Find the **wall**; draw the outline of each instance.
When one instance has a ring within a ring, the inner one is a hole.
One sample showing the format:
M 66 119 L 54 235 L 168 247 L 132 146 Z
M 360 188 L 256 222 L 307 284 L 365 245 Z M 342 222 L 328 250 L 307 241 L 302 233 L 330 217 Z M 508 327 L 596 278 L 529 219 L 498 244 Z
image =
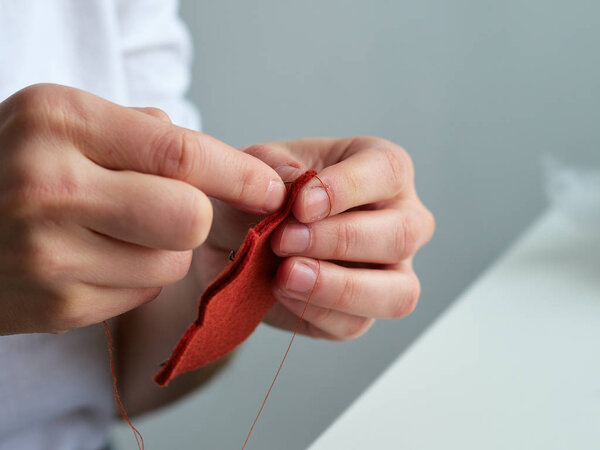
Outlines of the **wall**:
M 540 163 L 540 155 L 553 154 L 571 162 L 586 164 L 599 161 L 600 129 L 597 122 L 600 103 L 599 2 L 516 1 L 488 2 L 462 0 L 396 1 L 211 1 L 185 0 L 181 12 L 190 27 L 196 45 L 194 79 L 190 96 L 202 109 L 204 131 L 235 146 L 301 136 L 342 136 L 364 134 L 384 136 L 408 148 L 416 164 L 418 192 L 437 217 L 437 232 L 433 242 L 420 253 L 415 264 L 424 286 L 418 310 L 407 319 L 380 323 L 362 339 L 344 345 L 298 338 L 256 430 L 248 449 L 304 449 L 396 356 L 402 352 L 452 301 L 544 208 Z M 263 326 L 244 347 L 233 365 L 209 388 L 166 411 L 139 423 L 150 448 L 240 448 L 290 336 Z M 131 448 L 131 436 L 122 430 L 117 435 L 124 448 Z

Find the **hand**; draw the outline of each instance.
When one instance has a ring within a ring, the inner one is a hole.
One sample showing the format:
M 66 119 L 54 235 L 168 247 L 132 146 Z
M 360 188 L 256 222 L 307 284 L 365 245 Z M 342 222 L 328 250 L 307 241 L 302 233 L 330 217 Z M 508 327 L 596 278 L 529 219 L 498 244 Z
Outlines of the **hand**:
M 414 311 L 420 292 L 419 281 L 413 270 L 412 262 L 416 251 L 430 239 L 434 231 L 434 218 L 420 201 L 415 191 L 413 164 L 404 149 L 384 139 L 369 137 L 347 139 L 305 139 L 251 146 L 244 151 L 268 163 L 286 180 L 292 180 L 308 168 L 315 168 L 327 191 L 323 190 L 320 180 L 313 179 L 300 193 L 293 207 L 294 217 L 281 224 L 272 236 L 271 244 L 274 252 L 285 259 L 280 266 L 274 284 L 274 292 L 278 302 L 265 319 L 268 324 L 292 330 L 305 307 L 309 292 L 313 292 L 300 332 L 308 335 L 336 340 L 347 340 L 362 335 L 378 319 L 402 318 Z
M 98 322 L 123 313 L 155 298 L 163 286 L 180 280 L 188 273 L 193 249 L 205 240 L 212 222 L 212 207 L 207 195 L 223 200 L 239 209 L 264 214 L 280 208 L 286 190 L 277 173 L 263 163 L 203 134 L 173 126 L 164 112 L 152 108 L 136 109 L 122 107 L 82 91 L 57 85 L 35 85 L 20 91 L 0 104 L 0 334 L 32 332 L 58 332 Z

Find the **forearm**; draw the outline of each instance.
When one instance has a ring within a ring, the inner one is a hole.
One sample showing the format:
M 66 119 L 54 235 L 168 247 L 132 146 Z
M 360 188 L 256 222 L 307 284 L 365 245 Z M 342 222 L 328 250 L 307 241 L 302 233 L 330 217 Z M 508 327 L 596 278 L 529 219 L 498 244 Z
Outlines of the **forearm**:
M 120 393 L 129 415 L 141 414 L 171 402 L 175 400 L 205 383 L 225 366 L 229 358 L 224 358 L 199 370 L 179 376 L 165 388 L 159 387 L 152 379 L 162 362 L 167 359 L 181 335 L 196 316 L 198 299 L 203 289 L 191 272 L 187 277 L 178 283 L 165 287 L 156 300 L 121 316 L 117 321 L 116 336 L 116 352 Z

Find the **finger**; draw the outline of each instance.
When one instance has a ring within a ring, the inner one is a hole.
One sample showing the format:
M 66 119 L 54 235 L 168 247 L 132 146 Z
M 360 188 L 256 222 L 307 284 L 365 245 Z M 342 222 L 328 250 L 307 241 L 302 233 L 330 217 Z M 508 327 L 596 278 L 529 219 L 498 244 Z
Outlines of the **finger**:
M 87 201 L 80 206 L 80 217 L 77 222 L 90 229 L 119 240 L 149 247 L 170 250 L 191 250 L 204 242 L 210 230 L 212 219 L 212 206 L 207 196 L 198 189 L 182 181 L 129 171 L 110 171 L 99 168 L 92 172 L 91 190 L 95 196 L 93 200 L 88 197 Z
M 293 155 L 298 161 L 302 161 L 306 166 L 318 171 L 322 170 L 323 168 L 334 164 L 338 162 L 346 156 L 367 147 L 372 147 L 375 145 L 387 145 L 391 142 L 378 138 L 336 138 L 310 137 L 312 138 L 304 138 L 258 144 L 250 146 L 244 150 L 254 154 L 254 151 L 262 152 L 265 148 L 270 149 L 275 149 L 276 153 L 285 153 L 289 155 Z M 254 155 L 262 159 L 262 156 Z M 260 147 L 255 150 L 254 147 Z
M 355 153 L 338 163 L 325 168 L 302 189 L 294 205 L 293 210 L 295 217 L 301 222 L 312 222 L 328 216 L 335 215 L 352 208 L 380 201 L 392 199 L 410 188 L 412 177 L 412 165 L 406 153 L 400 148 L 383 147 L 379 148 L 375 147 L 361 150 Z
M 308 167 L 292 155 L 288 147 L 279 143 L 268 143 L 264 144 L 255 144 L 245 148 L 242 151 L 259 159 L 267 164 L 277 172 L 283 181 L 293 181 L 305 172 Z
M 274 289 L 275 295 L 306 301 L 312 290 L 310 305 L 317 306 L 363 317 L 389 319 L 404 317 L 414 311 L 420 292 L 419 281 L 412 271 L 366 269 L 360 268 L 346 268 L 330 262 L 322 261 L 318 263 L 313 259 L 302 257 L 290 257 L 282 262 L 277 272 Z M 320 264 L 320 271 L 317 278 L 317 264 Z
M 287 220 L 275 230 L 271 238 L 272 249 L 279 256 L 299 255 L 319 259 L 389 264 L 397 263 L 414 254 L 428 240 L 427 217 L 412 210 L 383 209 L 374 211 L 351 211 L 311 223 L 304 224 L 292 218 Z
M 64 87 L 66 101 L 76 113 L 67 115 L 73 123 L 69 123 L 69 138 L 76 141 L 79 150 L 94 162 L 106 168 L 117 170 L 130 170 L 182 180 L 195 186 L 207 194 L 249 211 L 258 212 L 273 212 L 280 207 L 285 197 L 286 190 L 280 178 L 274 170 L 257 159 L 202 133 L 171 125 L 165 121 L 133 109 L 120 106 L 86 92 Z
M 89 231 L 83 230 L 80 236 L 72 243 L 69 255 L 64 255 L 64 259 L 70 261 L 70 267 L 63 269 L 69 273 L 69 277 L 88 284 L 118 288 L 142 288 L 159 287 L 171 284 L 183 279 L 189 270 L 192 257 L 192 251 L 169 251 L 149 248 L 123 242 Z
M 263 319 L 263 322 L 269 325 L 283 330 L 290 331 L 296 330 L 297 334 L 309 336 L 313 338 L 336 339 L 336 337 L 318 328 L 307 321 L 299 321 L 299 316 L 286 307 L 280 302 L 276 302 Z
M 61 295 L 53 299 L 52 313 L 49 318 L 46 313 L 43 323 L 50 328 L 49 332 L 61 332 L 97 323 L 110 318 L 115 317 L 140 306 L 153 300 L 160 294 L 162 288 L 158 287 L 134 289 L 126 288 L 115 288 L 83 284 L 79 284 L 71 287 Z
M 374 319 L 357 316 L 321 307 L 310 305 L 305 309 L 305 302 L 284 297 L 278 297 L 277 299 L 283 307 L 292 313 L 292 317 L 287 320 L 298 323 L 298 319 L 304 312 L 303 321 L 304 326 L 299 330 L 300 333 L 309 335 L 313 337 L 320 337 L 332 340 L 347 340 L 356 338 L 364 334 L 374 324 Z
M 214 226 L 212 227 L 206 242 L 220 249 L 235 249 L 240 247 L 248 233 L 248 229 L 259 223 L 264 217 L 264 216 L 247 213 L 234 208 L 223 202 L 216 199 L 211 199 L 214 217 L 213 222 Z M 228 224 L 225 228 L 216 224 Z

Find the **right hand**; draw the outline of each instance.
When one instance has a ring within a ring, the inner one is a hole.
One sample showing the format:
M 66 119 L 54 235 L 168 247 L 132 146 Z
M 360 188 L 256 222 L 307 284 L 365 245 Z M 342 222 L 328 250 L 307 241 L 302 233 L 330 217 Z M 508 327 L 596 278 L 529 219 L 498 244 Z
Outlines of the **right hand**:
M 187 275 L 194 249 L 206 239 L 212 223 L 212 210 L 208 194 L 250 213 L 266 214 L 280 208 L 285 195 L 284 185 L 275 171 L 260 161 L 204 134 L 174 126 L 163 111 L 151 108 L 139 109 L 122 107 L 83 91 L 58 85 L 35 85 L 18 92 L 0 104 L 0 335 L 33 332 L 60 332 L 98 322 L 132 309 L 155 298 L 163 286 L 176 282 Z

